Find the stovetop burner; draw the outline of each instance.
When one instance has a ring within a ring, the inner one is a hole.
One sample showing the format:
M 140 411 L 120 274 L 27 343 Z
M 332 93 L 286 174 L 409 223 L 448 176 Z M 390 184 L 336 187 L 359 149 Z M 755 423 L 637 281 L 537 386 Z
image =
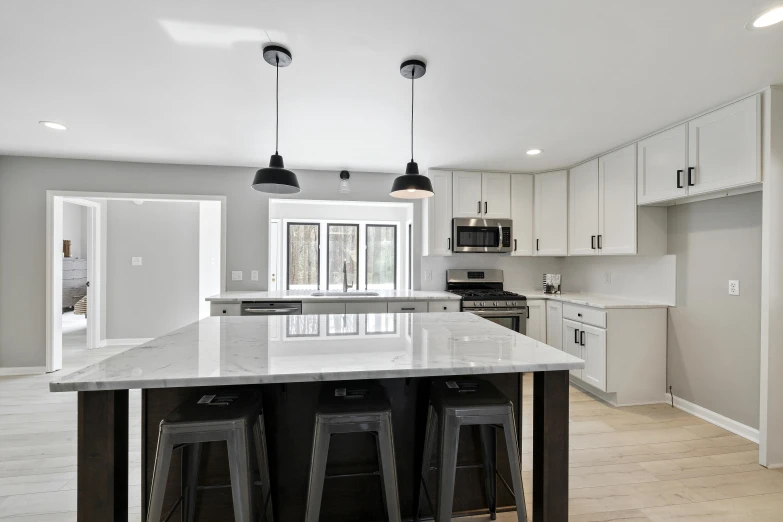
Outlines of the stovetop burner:
M 461 296 L 466 299 L 520 299 L 524 297 L 511 291 L 489 289 L 449 289 L 450 292 Z

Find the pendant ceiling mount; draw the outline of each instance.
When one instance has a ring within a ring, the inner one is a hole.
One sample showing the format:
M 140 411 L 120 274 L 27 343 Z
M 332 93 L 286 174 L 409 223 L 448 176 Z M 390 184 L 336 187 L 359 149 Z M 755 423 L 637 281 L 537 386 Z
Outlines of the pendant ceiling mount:
M 257 170 L 252 185 L 253 189 L 262 192 L 276 194 L 291 194 L 301 192 L 296 175 L 292 171 L 285 169 L 283 157 L 278 154 L 279 114 L 279 67 L 286 67 L 292 63 L 292 56 L 289 50 L 277 44 L 271 44 L 264 47 L 263 56 L 266 62 L 275 67 L 276 73 L 276 117 L 275 140 L 275 152 L 270 158 L 269 167 Z
M 426 65 L 422 60 L 412 59 L 401 63 L 400 70 L 401 75 L 407 79 L 412 79 L 410 80 L 418 79 L 424 76 L 426 72 Z

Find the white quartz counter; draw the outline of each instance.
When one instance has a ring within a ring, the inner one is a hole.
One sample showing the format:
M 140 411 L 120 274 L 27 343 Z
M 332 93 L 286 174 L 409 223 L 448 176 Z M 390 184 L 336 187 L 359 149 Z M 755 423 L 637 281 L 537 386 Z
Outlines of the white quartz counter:
M 542 300 L 552 300 L 598 308 L 609 309 L 636 308 L 665 308 L 671 306 L 666 304 L 634 299 L 625 298 L 589 293 L 569 293 L 565 292 L 560 294 L 546 294 L 541 290 L 524 290 L 512 289 L 511 291 L 524 295 L 531 300 L 535 299 Z
M 469 313 L 425 313 L 420 314 L 314 315 L 263 317 L 210 317 L 51 382 L 49 390 L 57 392 L 277 383 L 374 378 L 395 378 L 571 370 L 585 367 L 583 361 L 564 352 Z
M 207 301 L 222 303 L 238 303 L 246 301 L 309 301 L 313 302 L 324 301 L 357 302 L 367 301 L 408 300 L 414 301 L 461 300 L 460 296 L 444 291 L 385 290 L 373 291 L 379 295 L 374 296 L 360 295 L 352 295 L 351 291 L 343 295 L 311 296 L 317 290 L 280 290 L 278 291 L 228 291 L 206 298 Z

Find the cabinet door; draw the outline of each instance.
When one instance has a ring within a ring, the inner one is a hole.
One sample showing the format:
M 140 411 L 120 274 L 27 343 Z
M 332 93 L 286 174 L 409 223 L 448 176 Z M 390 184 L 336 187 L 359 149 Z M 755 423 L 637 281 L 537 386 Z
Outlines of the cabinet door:
M 483 214 L 482 183 L 482 177 L 481 173 L 475 172 L 465 172 L 453 171 L 453 217 L 458 218 L 481 218 Z
M 516 174 L 511 176 L 511 213 L 513 236 L 513 246 L 512 256 L 529 256 L 533 255 L 533 211 L 534 206 L 533 199 L 533 175 Z
M 507 219 L 511 218 L 511 198 L 510 194 L 511 182 L 511 175 L 506 173 L 482 173 L 482 190 L 484 219 Z
M 547 340 L 547 344 L 558 349 L 563 350 L 563 345 L 562 340 L 563 332 L 562 303 L 555 301 L 547 301 L 546 312 Z
M 546 343 L 546 314 L 545 301 L 539 300 L 529 300 L 527 302 L 529 314 L 526 325 L 526 335 L 541 342 Z
M 445 313 L 452 312 L 461 312 L 461 302 L 458 300 L 449 300 L 447 301 L 431 301 L 427 303 L 427 309 L 429 313 L 438 312 Z
M 358 314 L 381 313 L 387 313 L 387 301 L 374 301 L 370 302 L 364 301 L 359 302 L 350 302 L 346 303 L 346 314 Z
M 563 332 L 562 337 L 562 349 L 571 355 L 583 359 L 582 350 L 580 343 L 581 324 L 570 320 L 564 319 L 562 323 Z M 576 370 L 570 370 L 570 374 L 575 377 L 582 379 L 583 373 L 583 369 L 578 369 Z
M 638 143 L 638 167 L 637 171 L 638 181 L 638 203 L 642 204 L 675 199 L 687 195 L 686 152 L 686 123 L 645 139 Z
M 342 302 L 308 302 L 306 301 L 302 303 L 302 315 L 329 314 L 346 314 L 346 303 Z
M 582 380 L 602 391 L 607 391 L 606 380 L 606 330 L 586 325 L 581 325 L 584 345 L 582 347 L 582 351 L 585 361 L 585 367 L 582 373 Z
M 565 256 L 568 252 L 568 219 L 568 181 L 567 171 L 556 171 L 540 174 L 536 174 L 534 180 L 534 239 L 535 255 L 542 256 Z
M 387 305 L 388 313 L 428 313 L 428 306 L 426 302 L 398 301 L 400 302 L 388 302 Z
M 623 254 L 637 254 L 637 214 L 636 191 L 636 145 L 634 144 L 598 158 L 599 183 L 598 228 L 599 238 L 598 245 L 600 255 Z
M 594 159 L 571 169 L 569 175 L 569 225 L 568 240 L 569 246 L 568 251 L 569 255 L 598 255 L 597 247 L 599 204 L 599 187 L 598 160 Z
M 688 159 L 689 165 L 687 180 L 689 195 L 705 193 L 744 185 L 761 181 L 760 95 L 756 95 L 695 119 L 688 123 Z
M 452 230 L 452 173 L 448 171 L 428 171 L 434 191 L 434 196 L 424 199 L 423 203 L 425 228 L 423 236 L 424 255 L 437 256 L 450 256 L 452 252 L 451 240 Z

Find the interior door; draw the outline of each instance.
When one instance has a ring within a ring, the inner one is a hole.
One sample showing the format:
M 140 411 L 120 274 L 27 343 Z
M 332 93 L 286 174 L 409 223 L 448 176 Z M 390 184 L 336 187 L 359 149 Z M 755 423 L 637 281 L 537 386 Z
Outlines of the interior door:
M 484 219 L 509 219 L 511 216 L 511 175 L 506 173 L 482 173 L 482 189 Z
M 569 175 L 569 231 L 568 235 L 569 255 L 598 255 L 597 240 L 599 225 L 598 221 L 599 211 L 599 187 L 598 160 L 594 159 L 571 169 Z
M 637 254 L 637 235 L 636 170 L 637 165 L 636 152 L 636 145 L 633 144 L 599 158 L 598 163 L 599 183 L 598 226 L 599 240 L 599 251 L 600 255 Z
M 511 217 L 513 224 L 512 256 L 533 256 L 533 214 L 534 210 L 533 190 L 533 175 L 516 174 L 511 176 Z
M 688 191 L 689 195 L 709 192 L 743 185 L 760 181 L 761 150 L 760 113 L 761 97 L 757 95 L 712 112 L 688 122 L 688 144 L 689 154 Z
M 586 325 L 582 325 L 583 336 L 583 344 L 582 351 L 585 361 L 585 367 L 582 373 L 582 379 L 587 383 L 597 388 L 602 391 L 607 391 L 606 372 L 606 330 Z
M 453 171 L 453 217 L 458 218 L 483 218 L 482 182 L 482 175 L 478 172 L 467 172 Z
M 433 197 L 426 198 L 423 204 L 427 217 L 425 221 L 428 227 L 425 239 L 428 243 L 427 248 L 427 255 L 436 256 L 452 256 L 452 171 L 429 171 L 429 176 L 435 193 Z
M 583 359 L 582 351 L 582 347 L 580 343 L 581 337 L 581 324 L 564 318 L 562 322 L 563 326 L 562 345 L 564 351 L 573 356 Z M 571 375 L 580 379 L 583 378 L 583 369 L 577 369 L 575 370 L 569 370 Z
M 638 167 L 637 171 L 638 181 L 638 200 L 639 204 L 663 201 L 678 198 L 687 195 L 686 148 L 687 139 L 686 130 L 687 125 L 683 124 L 645 139 L 638 143 Z
M 568 180 L 568 171 L 557 171 L 534 175 L 534 240 L 535 256 L 566 256 L 568 252 Z

